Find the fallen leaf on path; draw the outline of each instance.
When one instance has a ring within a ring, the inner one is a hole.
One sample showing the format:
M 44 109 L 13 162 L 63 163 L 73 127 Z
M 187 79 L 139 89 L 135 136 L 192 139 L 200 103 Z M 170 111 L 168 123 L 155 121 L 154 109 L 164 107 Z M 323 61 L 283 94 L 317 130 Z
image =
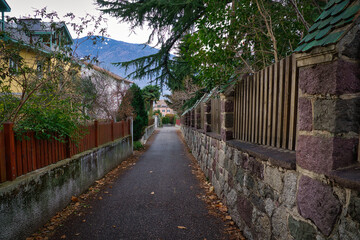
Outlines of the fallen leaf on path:
M 71 198 L 72 203 L 73 202 L 78 202 L 79 200 L 77 197 L 73 196 Z
M 106 191 L 103 193 L 107 194 L 110 193 Z
M 233 218 L 230 216 L 226 216 L 225 219 L 227 220 L 231 220 Z
M 116 228 L 116 226 L 114 225 L 111 227 Z
M 188 229 L 186 227 L 182 226 L 177 226 L 179 230 L 180 229 Z
M 104 198 L 100 197 L 97 199 L 101 200 Z
M 156 193 L 152 192 L 151 191 L 151 195 L 154 195 Z
M 59 238 L 64 239 L 66 238 L 66 235 L 63 235 Z
M 220 205 L 219 210 L 223 212 L 227 212 L 228 211 L 227 207 L 223 206 L 221 206 Z
M 75 236 L 79 236 L 80 234 L 81 233 L 76 233 Z
M 153 171 L 150 171 L 150 173 L 153 173 Z

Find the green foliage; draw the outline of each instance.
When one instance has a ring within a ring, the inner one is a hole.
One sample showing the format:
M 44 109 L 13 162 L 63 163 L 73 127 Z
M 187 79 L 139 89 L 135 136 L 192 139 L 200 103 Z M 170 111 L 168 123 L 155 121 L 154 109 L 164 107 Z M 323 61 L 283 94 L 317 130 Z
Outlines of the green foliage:
M 134 140 L 133 145 L 134 150 L 138 151 L 144 149 L 144 147 L 141 143 L 140 141 L 135 141 Z
M 158 101 L 160 97 L 160 87 L 156 85 L 147 85 L 142 89 L 143 93 L 143 97 L 145 101 Z
M 160 87 L 156 85 L 147 85 L 142 89 L 144 101 L 146 102 L 146 107 L 149 111 L 149 116 L 152 116 L 153 103 L 154 101 L 158 101 L 160 97 Z
M 158 109 L 157 111 L 156 109 L 153 113 L 153 115 L 159 115 L 157 116 L 162 117 L 162 114 L 160 110 Z
M 52 137 L 60 141 L 64 141 L 67 136 L 71 137 L 73 140 L 79 137 L 74 135 L 79 125 L 84 119 L 80 111 L 80 106 L 71 102 L 71 99 L 63 99 L 55 98 L 45 106 L 38 104 L 38 101 L 44 100 L 41 96 L 37 96 L 29 101 L 22 109 L 21 113 L 21 117 L 17 122 L 14 129 L 18 138 L 30 131 L 35 132 L 35 137 L 43 139 L 48 139 Z M 57 138 L 52 134 L 57 133 Z
M 134 129 L 133 127 L 134 139 L 135 141 L 139 140 L 142 137 L 144 130 L 148 125 L 148 116 L 146 111 L 142 92 L 140 88 L 135 84 L 133 84 L 130 88 L 129 90 L 131 91 L 132 95 L 131 105 L 133 109 L 134 113 Z
M 162 124 L 169 124 L 170 122 L 170 121 L 169 117 L 165 117 L 167 116 L 161 118 Z
M 77 83 L 76 87 L 76 91 L 80 93 L 82 96 L 82 111 L 85 116 L 86 114 L 86 112 L 90 110 L 91 111 L 94 107 L 94 106 L 98 92 L 97 91 L 95 84 L 92 82 L 90 77 L 83 77 L 85 78 L 81 78 Z
M 166 114 L 165 117 L 168 118 L 168 123 L 173 124 L 175 124 L 175 115 L 173 114 Z
M 189 75 L 200 86 L 210 89 L 219 85 L 226 84 L 230 78 L 242 74 L 256 71 L 290 54 L 306 32 L 306 26 L 311 25 L 316 17 L 321 13 L 321 8 L 326 1 L 299 0 L 285 1 L 246 0 L 242 1 L 236 0 L 221 1 L 217 0 L 169 1 L 158 0 L 137 1 L 126 1 L 96 0 L 104 12 L 116 17 L 123 21 L 130 23 L 133 28 L 146 25 L 154 31 L 149 40 L 156 37 L 161 47 L 159 53 L 118 64 L 125 67 L 134 66 L 138 69 L 131 75 L 136 78 L 148 77 L 162 84 L 167 84 L 171 90 L 181 90 L 183 86 L 183 79 Z M 179 46 L 177 57 L 170 59 L 170 51 Z
M 103 12 L 118 18 L 122 21 L 130 23 L 133 28 L 146 26 L 153 30 L 149 38 L 149 42 L 156 37 L 161 47 L 158 53 L 136 59 L 136 60 L 120 63 L 117 64 L 128 69 L 129 66 L 136 66 L 136 71 L 129 75 L 132 77 L 140 79 L 146 77 L 162 85 L 167 84 L 168 80 L 176 78 L 172 73 L 170 67 L 174 62 L 171 58 L 170 52 L 177 42 L 190 28 L 194 26 L 194 22 L 205 14 L 205 7 L 203 0 L 181 1 L 148 0 L 146 1 L 123 1 L 97 0 L 97 2 Z

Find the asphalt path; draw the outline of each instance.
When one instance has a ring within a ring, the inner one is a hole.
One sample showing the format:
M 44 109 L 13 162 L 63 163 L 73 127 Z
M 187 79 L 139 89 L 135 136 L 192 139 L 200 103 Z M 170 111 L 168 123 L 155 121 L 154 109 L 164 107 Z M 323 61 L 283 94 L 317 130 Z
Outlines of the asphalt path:
M 159 132 L 148 150 L 140 157 L 135 166 L 121 174 L 108 191 L 108 194 L 101 194 L 102 200 L 93 201 L 91 211 L 83 216 L 73 215 L 58 229 L 52 239 L 60 239 L 65 235 L 67 239 L 82 239 L 86 240 L 101 239 L 217 239 L 226 239 L 223 221 L 209 214 L 205 203 L 196 196 L 203 192 L 196 177 L 191 172 L 190 160 L 185 153 L 186 149 L 177 134 L 177 127 L 164 127 Z

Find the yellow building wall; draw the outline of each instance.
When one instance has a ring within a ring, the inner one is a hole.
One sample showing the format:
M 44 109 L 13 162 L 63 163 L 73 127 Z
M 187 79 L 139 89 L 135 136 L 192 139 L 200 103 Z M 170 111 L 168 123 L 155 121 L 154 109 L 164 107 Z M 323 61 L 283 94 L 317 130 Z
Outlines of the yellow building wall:
M 39 53 L 35 53 L 34 51 L 25 50 L 21 50 L 19 54 L 24 59 L 24 63 L 27 65 L 25 66 L 36 69 L 37 65 L 37 61 L 41 58 L 40 57 Z M 17 78 L 18 80 L 18 82 L 10 79 L 10 78 L 5 79 L 5 84 L 9 84 L 10 85 L 10 89 L 12 93 L 16 93 L 18 94 L 22 93 L 23 88 L 22 84 L 19 84 L 19 82 L 21 83 L 24 78 L 22 77 L 24 76 L 18 75 L 20 76 L 15 76 L 12 78 Z

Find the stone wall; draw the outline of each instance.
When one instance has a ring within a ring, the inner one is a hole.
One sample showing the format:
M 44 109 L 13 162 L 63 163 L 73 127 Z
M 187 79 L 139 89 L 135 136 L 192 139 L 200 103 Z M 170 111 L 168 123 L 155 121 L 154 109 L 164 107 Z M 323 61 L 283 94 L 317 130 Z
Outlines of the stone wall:
M 132 141 L 130 136 L 129 136 L 99 147 L 74 156 L 70 158 L 37 170 L 17 178 L 15 181 L 7 182 L 0 184 L 0 239 L 22 239 L 31 234 L 44 224 L 59 211 L 66 207 L 71 200 L 71 196 L 75 196 L 80 194 L 91 186 L 95 180 L 98 180 L 132 154 Z
M 359 191 L 343 187 L 335 182 L 324 176 L 315 179 L 311 173 L 303 169 L 297 171 L 295 153 L 287 151 L 274 149 L 233 140 L 225 141 L 219 136 L 182 125 L 182 132 L 192 152 L 209 180 L 213 185 L 216 193 L 226 204 L 233 219 L 243 232 L 246 239 L 287 239 L 305 240 L 315 239 L 319 240 L 328 239 L 337 240 L 360 239 L 360 195 Z

